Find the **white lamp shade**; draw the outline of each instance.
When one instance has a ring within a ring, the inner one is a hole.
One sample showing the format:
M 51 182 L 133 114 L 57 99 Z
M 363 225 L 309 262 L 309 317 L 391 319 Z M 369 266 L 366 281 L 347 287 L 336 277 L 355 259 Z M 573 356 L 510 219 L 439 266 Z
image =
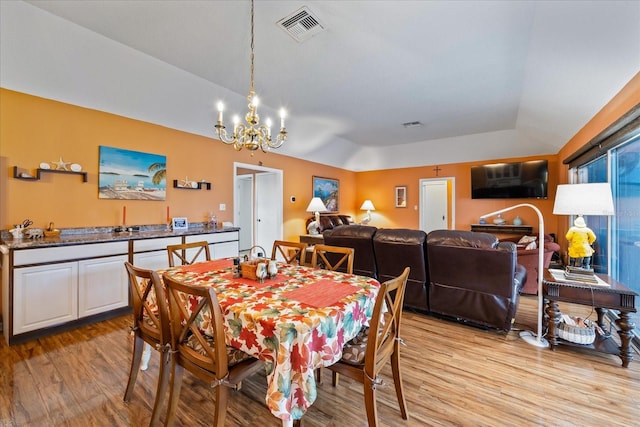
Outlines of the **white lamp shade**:
M 556 192 L 553 214 L 560 215 L 605 215 L 609 216 L 614 215 L 614 207 L 610 185 L 609 183 L 586 183 L 582 184 L 570 184 L 558 185 Z
M 368 200 L 365 200 L 360 209 L 363 210 L 369 211 L 373 211 L 376 209 L 371 201 L 371 200 L 366 199 Z
M 319 197 L 313 197 L 308 206 L 306 210 L 308 212 L 326 212 L 327 208 Z

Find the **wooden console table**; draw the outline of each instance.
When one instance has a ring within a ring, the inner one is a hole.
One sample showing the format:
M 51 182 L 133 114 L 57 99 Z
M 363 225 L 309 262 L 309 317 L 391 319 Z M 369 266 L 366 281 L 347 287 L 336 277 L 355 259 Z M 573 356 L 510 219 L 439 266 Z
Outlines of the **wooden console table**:
M 307 243 L 308 245 L 323 244 L 324 242 L 323 235 L 321 234 L 312 235 L 310 234 L 306 234 L 304 235 L 300 235 L 298 240 L 302 243 Z
M 600 352 L 617 355 L 621 358 L 623 367 L 627 367 L 633 359 L 633 353 L 630 347 L 630 343 L 633 333 L 634 324 L 629 318 L 629 313 L 636 312 L 635 303 L 635 298 L 638 294 L 610 277 L 605 275 L 598 274 L 599 278 L 611 286 L 590 285 L 586 283 L 557 281 L 549 271 L 545 268 L 543 280 L 543 296 L 545 300 L 545 312 L 548 317 L 548 338 L 552 351 L 559 344 L 592 349 Z M 595 307 L 598 316 L 597 323 L 605 331 L 604 315 L 607 309 L 616 310 L 620 313 L 619 317 L 615 322 L 619 328 L 618 332 L 621 343 L 620 348 L 609 333 L 602 335 L 597 332 L 595 342 L 591 344 L 576 344 L 560 339 L 557 335 L 557 330 L 561 320 L 561 313 L 558 307 L 558 301 Z
M 511 225 L 479 224 L 471 224 L 471 231 L 478 232 L 487 232 L 493 234 L 503 234 L 526 235 L 531 235 L 533 231 L 533 227 L 528 225 L 519 225 L 521 226 Z

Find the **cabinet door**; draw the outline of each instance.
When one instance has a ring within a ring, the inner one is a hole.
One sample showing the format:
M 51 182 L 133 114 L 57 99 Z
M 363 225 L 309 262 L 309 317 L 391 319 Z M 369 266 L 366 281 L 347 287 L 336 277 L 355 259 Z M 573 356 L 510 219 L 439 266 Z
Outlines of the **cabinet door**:
M 165 269 L 169 268 L 168 259 L 168 254 L 166 250 L 162 251 L 157 251 L 141 253 L 137 253 L 133 255 L 133 264 L 137 267 L 146 269 L 155 270 Z
M 78 272 L 78 264 L 73 262 L 59 264 L 20 268 L 15 268 L 14 273 L 13 319 L 13 331 L 14 335 L 75 320 L 78 316 L 77 292 L 78 288 L 77 276 Z
M 83 317 L 108 311 L 128 305 L 128 283 L 124 263 L 127 259 L 126 255 L 78 261 L 78 317 Z
M 214 259 L 233 257 L 239 257 L 239 243 L 236 239 L 236 241 L 225 242 L 213 244 L 210 245 L 211 256 L 213 260 Z M 269 253 L 264 255 L 266 256 L 272 255 Z
M 185 242 L 188 243 L 199 241 L 206 241 L 209 243 L 211 258 L 215 259 L 231 257 L 237 257 L 239 253 L 239 231 L 229 231 L 227 232 L 220 232 L 197 235 L 185 236 Z M 195 254 L 195 249 L 191 254 Z M 191 255 L 188 251 L 187 256 Z

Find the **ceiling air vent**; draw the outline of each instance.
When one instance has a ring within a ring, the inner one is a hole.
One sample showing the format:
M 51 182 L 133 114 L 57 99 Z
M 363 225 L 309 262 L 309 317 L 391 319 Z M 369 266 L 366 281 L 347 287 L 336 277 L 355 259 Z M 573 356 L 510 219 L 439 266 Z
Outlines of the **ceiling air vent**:
M 402 124 L 405 128 L 408 128 L 419 127 L 423 126 L 423 123 L 419 121 L 413 121 L 411 122 L 406 122 Z
M 313 15 L 309 8 L 306 6 L 303 7 L 278 21 L 277 24 L 280 27 L 296 41 L 301 42 L 311 37 L 324 30 L 324 28 L 317 17 Z

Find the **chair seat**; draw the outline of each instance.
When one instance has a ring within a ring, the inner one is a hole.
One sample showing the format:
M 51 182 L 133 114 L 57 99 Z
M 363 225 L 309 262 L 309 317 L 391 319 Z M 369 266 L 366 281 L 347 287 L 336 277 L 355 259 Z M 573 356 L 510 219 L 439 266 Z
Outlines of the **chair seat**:
M 252 356 L 240 350 L 230 346 L 226 346 L 226 351 L 228 359 L 228 366 L 230 367 L 235 365 L 239 363 L 252 358 Z M 195 351 L 201 354 L 206 355 L 205 350 L 197 339 L 195 335 L 191 335 L 187 340 L 187 345 Z M 210 347 L 214 348 L 215 344 L 214 340 L 210 337 L 205 335 L 206 340 Z
M 344 345 L 341 361 L 355 366 L 364 364 L 364 362 L 368 341 L 369 327 L 363 327 L 355 337 Z

